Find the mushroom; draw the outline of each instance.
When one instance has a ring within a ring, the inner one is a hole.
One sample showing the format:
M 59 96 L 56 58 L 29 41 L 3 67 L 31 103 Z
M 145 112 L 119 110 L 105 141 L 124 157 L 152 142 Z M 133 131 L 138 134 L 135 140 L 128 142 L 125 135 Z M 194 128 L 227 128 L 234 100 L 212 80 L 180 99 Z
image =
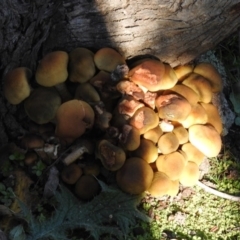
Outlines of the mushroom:
M 159 138 L 158 143 L 158 147 L 162 154 L 168 154 L 177 150 L 179 146 L 179 141 L 175 134 L 171 132 L 167 132 L 169 133 L 165 133 Z
M 157 91 L 161 89 L 161 85 L 162 81 L 161 80 L 163 76 L 165 71 L 165 67 L 163 63 L 160 61 L 152 59 L 146 59 L 141 61 L 136 65 L 136 66 L 129 71 L 129 79 L 136 84 L 142 86 L 150 91 Z
M 218 111 L 217 107 L 212 104 L 201 103 L 201 105 L 205 110 L 207 114 L 207 121 L 206 123 L 210 124 L 217 130 L 219 134 L 221 134 L 223 129 L 222 121 Z
M 208 120 L 208 117 L 206 111 L 202 106 L 200 103 L 199 103 L 192 107 L 191 111 L 187 117 L 183 120 L 178 121 L 182 124 L 182 125 L 184 128 L 188 128 L 193 125 L 196 124 L 206 124 Z
M 187 161 L 186 160 L 183 155 L 179 152 L 173 152 L 169 154 L 159 155 L 159 156 L 156 161 L 156 164 L 158 171 L 163 172 L 172 180 L 176 180 L 180 177 L 185 166 Z
M 157 115 L 151 108 L 147 107 L 142 107 L 138 109 L 137 110 L 134 114 L 129 120 L 129 124 L 137 128 L 140 132 L 140 134 L 143 134 L 149 130 L 156 127 L 158 125 L 159 121 L 159 119 Z
M 71 185 L 75 184 L 82 175 L 83 173 L 82 169 L 75 163 L 73 163 L 69 165 L 64 168 L 61 173 L 61 177 L 64 182 Z
M 198 165 L 194 162 L 190 161 L 188 161 L 183 170 L 179 179 L 180 182 L 183 186 L 188 187 L 195 185 L 198 181 L 198 179 L 200 175 L 199 169 Z
M 101 188 L 98 182 L 94 176 L 90 175 L 82 175 L 78 180 L 75 185 L 74 190 L 75 194 L 82 200 L 88 201 L 95 197 L 99 192 L 100 192 Z
M 38 157 L 38 155 L 34 152 L 27 152 L 25 156 L 24 161 L 25 165 L 30 166 L 34 165 L 37 161 Z
M 143 138 L 140 140 L 140 144 L 138 148 L 131 153 L 131 155 L 137 157 L 141 158 L 147 162 L 148 163 L 150 163 L 155 162 L 158 156 L 158 149 L 154 143 L 150 140 L 148 140 Z
M 41 148 L 43 147 L 45 143 L 42 137 L 36 134 L 28 134 L 24 135 L 21 139 L 21 144 L 20 142 L 21 147 L 23 147 L 25 149 L 32 149 Z
M 56 115 L 56 113 L 61 104 L 61 99 L 57 91 L 53 88 L 48 88 L 40 87 L 42 88 L 37 88 L 33 90 L 28 98 L 24 101 L 24 105 L 25 111 L 29 118 L 36 123 L 41 124 L 49 123 L 49 122 L 54 120 Z
M 127 159 L 122 167 L 117 172 L 116 176 L 116 180 L 118 185 L 123 191 L 128 193 L 131 194 L 140 194 L 149 189 L 150 186 L 153 178 L 153 171 L 149 164 L 144 160 L 140 158 L 134 157 L 132 157 Z
M 163 92 L 163 95 L 171 94 L 172 93 L 176 93 L 187 99 L 189 103 L 193 106 L 196 105 L 199 100 L 199 96 L 194 90 L 187 86 L 182 84 L 178 84 L 176 85 L 170 89 Z
M 212 88 L 210 83 L 207 79 L 200 75 L 195 73 L 191 73 L 182 83 L 182 84 L 187 86 L 196 92 L 199 96 L 199 101 L 202 102 L 207 103 L 211 102 L 212 98 Z
M 155 105 L 155 100 L 157 96 L 157 93 L 156 92 L 152 92 L 146 91 L 148 92 L 145 92 L 143 101 L 145 104 L 147 106 L 153 109 L 154 110 L 156 106 Z
M 105 106 L 103 102 L 99 101 L 99 102 L 95 104 L 93 108 L 95 113 L 95 120 L 94 125 L 98 128 L 102 130 L 105 130 L 109 128 L 110 126 L 110 122 L 112 118 L 112 114 L 110 112 L 106 111 Z
M 31 70 L 27 68 L 23 67 L 18 67 L 20 68 L 16 68 L 9 72 L 4 76 L 3 83 L 3 87 L 4 95 L 8 102 L 14 105 L 16 105 L 20 103 L 24 100 L 30 95 L 31 89 L 29 83 L 29 79 L 31 78 L 32 74 Z
M 158 141 L 160 137 L 163 133 L 162 129 L 158 126 L 160 125 L 156 126 L 155 128 L 149 130 L 143 134 L 143 138 L 146 139 L 150 140 L 156 144 Z
M 76 89 L 74 98 L 77 99 L 82 100 L 86 102 L 91 105 L 95 105 L 96 103 L 100 102 L 100 97 L 97 91 L 96 90 L 90 83 L 87 82 L 79 84 L 77 88 Z
M 154 173 L 153 179 L 151 184 L 147 191 L 154 197 L 161 197 L 168 194 L 169 191 L 172 186 L 172 182 L 171 179 L 164 173 L 159 171 Z
M 92 78 L 95 74 L 96 70 L 93 58 L 94 58 L 94 53 L 88 49 L 86 48 L 74 48 L 69 54 L 69 80 L 73 82 L 83 83 L 86 82 Z
M 140 144 L 140 134 L 139 130 L 134 127 L 127 124 L 124 124 L 122 128 L 122 129 L 119 141 L 120 145 L 126 150 L 128 151 L 132 151 L 138 148 Z
M 177 138 L 179 142 L 180 145 L 185 143 L 188 142 L 188 131 L 182 126 L 178 126 L 174 128 L 173 132 Z
M 189 142 L 184 144 L 183 144 L 181 148 L 181 149 L 185 154 L 187 160 L 190 161 L 194 162 L 199 166 L 201 164 L 205 157 L 203 153 L 194 146 Z
M 195 66 L 191 65 L 180 65 L 178 66 L 174 68 L 173 68 L 178 80 L 178 81 L 182 81 L 184 79 L 193 72 L 193 67 Z
M 101 161 L 103 165 L 106 169 L 111 171 L 115 171 L 121 168 L 123 165 L 126 159 L 126 155 L 123 149 L 119 147 L 114 145 L 110 142 L 107 140 L 103 139 L 98 143 L 97 150 L 97 155 L 98 157 Z
M 83 101 L 79 100 L 71 100 L 62 104 L 58 109 L 56 115 L 56 128 L 55 132 L 56 136 L 63 140 L 64 140 L 68 143 L 70 143 L 76 139 L 84 134 L 87 129 L 91 129 L 93 125 L 94 121 L 94 112 L 90 105 L 87 103 Z
M 204 125 L 197 124 L 192 126 L 189 129 L 189 140 L 192 145 L 193 145 L 202 152 L 205 156 L 210 157 L 216 157 L 219 153 L 221 149 L 222 141 L 221 143 L 221 138 L 219 134 L 215 128 L 208 124 Z
M 72 99 L 72 97 L 65 85 L 65 81 L 66 81 L 68 77 L 68 73 L 67 69 L 69 57 L 68 58 L 68 53 L 63 51 L 56 51 L 49 53 L 42 58 L 38 64 L 35 76 L 37 83 L 42 86 L 47 87 L 55 87 L 59 93 L 63 101 L 66 101 Z
M 83 167 L 83 171 L 84 175 L 92 175 L 96 177 L 100 174 L 100 168 L 99 164 L 95 163 L 91 163 L 91 164 L 86 165 Z
M 160 128 L 163 133 L 168 132 L 172 132 L 174 128 L 173 122 L 168 121 L 167 119 L 162 119 L 164 120 L 160 120 L 159 125 Z
M 126 63 L 124 58 L 115 50 L 111 48 L 105 47 L 106 48 L 102 48 L 97 51 L 94 56 L 94 60 L 95 64 L 99 70 L 101 70 L 109 72 L 113 72 L 116 68 L 118 65 L 122 65 Z
M 222 91 L 223 86 L 221 76 L 213 65 L 209 63 L 202 63 L 204 62 L 197 64 L 193 70 L 193 72 L 197 73 L 197 74 L 201 75 L 209 81 L 211 85 L 212 92 L 215 93 Z
M 189 114 L 192 108 L 189 102 L 183 97 L 177 94 L 169 94 L 167 95 L 161 95 L 156 98 L 156 102 L 155 102 L 158 112 L 159 118 L 174 121 L 180 121 L 185 119 Z

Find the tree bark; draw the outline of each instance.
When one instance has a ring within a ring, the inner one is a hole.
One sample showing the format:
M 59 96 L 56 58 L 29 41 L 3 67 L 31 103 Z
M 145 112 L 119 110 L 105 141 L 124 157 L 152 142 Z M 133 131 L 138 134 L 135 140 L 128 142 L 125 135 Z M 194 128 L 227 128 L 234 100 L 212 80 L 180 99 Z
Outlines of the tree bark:
M 20 66 L 26 66 L 35 71 L 38 60 L 47 53 L 54 50 L 62 50 L 69 51 L 76 47 L 86 47 L 94 51 L 102 47 L 110 46 L 114 48 L 127 58 L 144 54 L 151 54 L 174 66 L 186 63 L 194 59 L 202 53 L 212 48 L 237 29 L 240 25 L 240 0 L 234 0 L 230 1 L 226 0 L 217 1 L 205 0 L 154 0 L 150 1 L 138 0 L 97 0 L 93 1 L 75 0 L 39 0 L 35 1 L 19 0 L 1 0 L 0 7 L 0 70 L 2 75 L 14 68 Z M 0 143 L 4 144 L 24 132 L 21 122 L 25 120 L 22 106 L 10 106 L 2 96 L 0 101 Z M 0 87 L 0 97 L 2 94 L 2 87 Z

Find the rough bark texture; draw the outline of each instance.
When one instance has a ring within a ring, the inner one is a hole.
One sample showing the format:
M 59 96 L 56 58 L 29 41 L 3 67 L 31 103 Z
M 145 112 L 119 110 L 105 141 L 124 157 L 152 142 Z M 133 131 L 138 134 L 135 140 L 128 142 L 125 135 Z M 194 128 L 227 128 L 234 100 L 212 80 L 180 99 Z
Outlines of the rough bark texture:
M 154 0 L 150 1 L 138 0 L 97 0 L 93 1 L 75 0 L 39 0 L 35 1 L 21 0 L 1 0 L 0 17 L 0 70 L 2 75 L 13 68 L 19 66 L 29 66 L 34 72 L 38 60 L 46 53 L 56 49 L 69 51 L 76 47 L 85 47 L 95 50 L 107 46 L 114 47 L 127 58 L 137 55 L 146 54 L 152 54 L 169 63 L 173 66 L 186 63 L 213 47 L 240 26 L 240 1 L 234 0 L 230 1 L 226 0 L 217 1 L 205 0 Z M 11 106 L 1 97 L 0 102 L 0 144 L 4 143 L 24 132 L 23 127 L 18 123 L 25 119 L 21 106 L 15 107 Z M 2 87 L 0 87 L 0 97 L 2 95 Z

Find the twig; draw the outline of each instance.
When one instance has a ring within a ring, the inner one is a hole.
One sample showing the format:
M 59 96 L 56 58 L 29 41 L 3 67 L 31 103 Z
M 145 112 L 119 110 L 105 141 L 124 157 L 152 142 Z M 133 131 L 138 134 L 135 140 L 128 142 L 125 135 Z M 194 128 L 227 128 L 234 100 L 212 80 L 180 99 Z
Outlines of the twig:
M 199 181 L 198 180 L 197 185 L 207 192 L 213 194 L 222 198 L 228 199 L 229 200 L 236 201 L 240 202 L 240 196 L 235 196 L 224 193 L 216 190 L 210 187 L 209 187 L 201 182 Z

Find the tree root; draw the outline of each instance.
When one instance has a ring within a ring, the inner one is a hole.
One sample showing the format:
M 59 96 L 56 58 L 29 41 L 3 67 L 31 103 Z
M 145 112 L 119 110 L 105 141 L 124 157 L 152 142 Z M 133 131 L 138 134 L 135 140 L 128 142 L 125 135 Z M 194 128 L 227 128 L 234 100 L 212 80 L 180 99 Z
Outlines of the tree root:
M 222 198 L 228 199 L 229 200 L 236 201 L 240 202 L 240 196 L 235 196 L 224 193 L 216 190 L 210 187 L 209 187 L 201 182 L 199 180 L 197 183 L 198 186 L 207 192 L 213 194 Z

